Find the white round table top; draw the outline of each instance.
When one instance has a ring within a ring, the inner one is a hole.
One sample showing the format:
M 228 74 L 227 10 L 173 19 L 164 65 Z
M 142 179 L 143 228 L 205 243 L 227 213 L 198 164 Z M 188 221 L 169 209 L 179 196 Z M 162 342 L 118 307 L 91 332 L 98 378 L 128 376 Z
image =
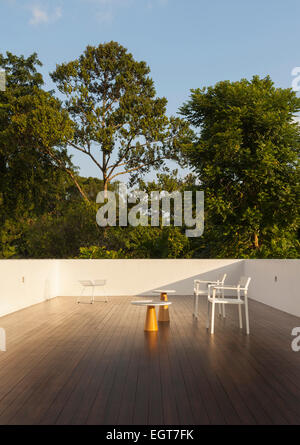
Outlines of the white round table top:
M 139 300 L 133 301 L 130 303 L 135 304 L 148 304 L 153 302 L 152 298 L 151 300 L 149 299 L 145 299 L 143 300 Z
M 175 290 L 165 289 L 160 289 L 153 291 L 156 293 L 176 293 L 176 292 Z
M 161 301 L 157 302 L 151 301 L 132 301 L 131 304 L 141 306 L 167 306 L 172 304 L 172 302 L 165 302 Z

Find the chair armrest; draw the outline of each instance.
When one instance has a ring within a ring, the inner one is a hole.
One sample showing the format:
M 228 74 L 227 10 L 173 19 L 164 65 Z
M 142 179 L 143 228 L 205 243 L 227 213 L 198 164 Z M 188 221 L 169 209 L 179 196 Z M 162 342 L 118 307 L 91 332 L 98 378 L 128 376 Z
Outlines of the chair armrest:
M 238 290 L 238 289 L 242 290 L 242 289 L 236 286 L 217 286 L 213 285 L 213 287 L 212 285 L 213 289 L 222 290 L 228 290 L 226 289 L 233 290 Z
M 217 284 L 217 281 L 213 281 L 211 280 L 207 281 L 201 280 L 194 280 L 195 285 L 197 283 L 212 284 Z

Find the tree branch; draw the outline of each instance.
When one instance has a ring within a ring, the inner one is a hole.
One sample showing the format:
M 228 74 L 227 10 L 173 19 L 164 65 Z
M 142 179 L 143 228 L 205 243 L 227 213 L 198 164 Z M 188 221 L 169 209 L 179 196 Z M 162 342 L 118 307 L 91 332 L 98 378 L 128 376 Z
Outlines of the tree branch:
M 74 175 L 72 171 L 68 169 L 62 161 L 49 149 L 45 147 L 45 150 L 51 158 L 63 168 L 71 178 L 84 200 L 88 203 L 90 203 L 90 202 L 87 196 L 83 190 L 80 186 Z
M 121 159 L 113 165 L 111 169 L 108 174 L 108 178 L 110 178 L 111 175 L 116 168 L 122 165 L 126 165 L 126 162 L 122 163 L 131 147 L 130 146 L 131 143 L 135 136 L 132 136 L 128 142 L 127 146 L 125 150 L 125 152 Z M 109 169 L 108 167 L 107 170 Z M 121 163 L 123 164 L 120 164 Z
M 95 158 L 91 153 L 90 151 L 87 151 L 83 149 L 82 148 L 77 146 L 77 145 L 70 141 L 67 142 L 74 148 L 84 153 L 89 156 L 102 172 L 103 174 L 103 167 Z
M 153 162 L 148 162 L 150 163 L 145 163 L 140 165 L 140 166 L 133 168 L 129 170 L 117 173 L 115 175 L 111 176 L 108 177 L 108 181 L 110 181 L 116 177 L 120 175 L 131 173 L 131 172 L 136 171 L 142 168 L 153 164 Z M 154 161 L 156 162 L 165 160 L 167 158 L 161 158 Z

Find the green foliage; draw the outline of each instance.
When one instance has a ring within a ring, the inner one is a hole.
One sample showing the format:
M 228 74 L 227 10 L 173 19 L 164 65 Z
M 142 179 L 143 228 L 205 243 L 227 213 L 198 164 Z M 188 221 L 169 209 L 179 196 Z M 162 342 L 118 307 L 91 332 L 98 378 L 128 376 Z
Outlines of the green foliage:
M 73 125 L 66 112 L 62 109 L 61 104 L 51 93 L 43 90 L 43 77 L 37 70 L 41 64 L 35 53 L 27 58 L 7 53 L 6 57 L 0 54 L 0 67 L 5 69 L 7 77 L 7 90 L 0 93 L 0 251 L 0 258 L 41 257 L 53 257 L 71 253 L 72 248 L 66 249 L 61 248 L 62 244 L 52 246 L 51 241 L 55 243 L 55 230 L 60 233 L 57 225 L 64 225 L 58 219 L 66 212 L 65 218 L 70 220 L 68 204 L 72 200 L 78 201 L 79 196 L 75 172 L 65 147 L 66 140 L 73 134 Z M 93 238 L 83 237 L 84 242 Z M 86 183 L 90 180 L 86 178 L 81 182 Z
M 299 243 L 297 239 L 297 228 L 299 224 L 299 158 L 300 136 L 299 125 L 294 122 L 294 116 L 300 109 L 300 100 L 292 90 L 275 88 L 269 77 L 262 79 L 256 76 L 251 81 L 243 80 L 239 82 L 219 82 L 214 87 L 192 90 L 191 98 L 180 110 L 193 126 L 197 127 L 200 133 L 194 143 L 184 149 L 184 154 L 195 172 L 205 193 L 205 235 L 198 243 L 198 255 L 208 255 L 212 257 L 293 257 L 299 254 Z
M 146 173 L 152 168 L 163 168 L 166 157 L 176 157 L 179 138 L 184 136 L 188 126 L 179 118 L 168 119 L 166 115 L 166 98 L 157 98 L 153 81 L 149 76 L 150 70 L 144 61 L 138 63 L 128 51 L 121 45 L 113 41 L 96 47 L 88 46 L 82 55 L 76 60 L 58 65 L 51 75 L 60 92 L 66 96 L 66 107 L 74 121 L 75 129 L 74 138 L 69 141 L 72 147 L 86 154 L 95 164 L 99 169 L 104 179 L 104 187 L 116 177 L 125 173 L 130 173 L 133 182 L 138 174 Z
M 120 227 L 111 228 L 107 231 L 105 239 L 106 244 L 110 249 L 115 250 L 121 248 L 122 252 L 125 252 L 125 258 L 188 258 L 192 257 L 192 252 L 189 240 L 181 230 L 177 227 L 170 226 L 168 227 L 147 227 L 143 226 L 133 227 L 128 226 L 124 228 Z
M 108 250 L 104 247 L 100 246 L 92 246 L 88 247 L 81 247 L 80 250 L 80 254 L 78 258 L 83 259 L 122 259 L 126 258 L 126 256 L 125 252 L 121 249 L 117 251 L 113 250 Z
M 157 98 L 149 67 L 143 62 L 137 62 L 129 52 L 115 41 L 95 47 L 89 46 L 78 59 L 58 66 L 52 76 L 59 89 L 67 98 L 65 108 L 52 92 L 43 90 L 43 78 L 39 71 L 41 63 L 35 53 L 28 57 L 0 53 L 0 67 L 5 69 L 7 77 L 7 90 L 0 93 L 0 258 L 189 258 L 193 257 L 294 258 L 299 257 L 299 164 L 300 128 L 293 117 L 300 109 L 300 99 L 289 89 L 276 89 L 269 77 L 262 79 L 256 76 L 250 81 L 220 82 L 213 87 L 192 90 L 191 99 L 179 110 L 189 123 L 177 118 L 166 118 L 166 98 Z M 185 227 L 122 227 L 98 228 L 95 218 L 97 207 L 95 201 L 98 192 L 108 188 L 114 191 L 117 186 L 116 177 L 127 172 L 131 176 L 131 184 L 138 180 L 139 189 L 146 191 L 179 191 L 203 189 L 205 193 L 205 236 L 192 239 L 185 237 Z M 103 179 L 79 177 L 67 150 L 68 144 L 86 154 L 99 167 Z M 167 175 L 166 159 L 175 159 L 183 165 L 189 165 L 194 173 L 181 180 L 176 170 Z M 140 176 L 154 167 L 162 171 L 153 182 L 144 182 Z M 187 124 L 192 124 L 199 134 L 192 133 Z
M 22 56 L 18 57 L 8 53 L 6 57 L 0 54 L 0 67 L 5 68 L 7 76 L 7 90 L 0 93 L 0 221 L 4 222 L 8 218 L 12 218 L 17 221 L 43 214 L 48 211 L 53 211 L 56 202 L 62 194 L 63 185 L 66 181 L 64 172 L 61 168 L 61 164 L 56 163 L 53 158 L 54 153 L 61 161 L 71 166 L 70 158 L 66 155 L 66 151 L 60 152 L 52 146 L 63 141 L 64 133 L 60 127 L 64 125 L 62 121 L 67 120 L 69 127 L 71 121 L 68 120 L 58 101 L 42 90 L 43 79 L 37 69 L 41 64 L 35 53 L 26 59 Z
M 20 225 L 13 220 L 5 220 L 3 224 L 0 229 L 0 259 L 8 259 L 17 257 L 18 250 L 17 246 L 20 239 L 22 235 L 22 230 Z
M 22 243 L 19 247 L 20 256 L 27 258 L 72 258 L 77 256 L 79 252 L 79 248 L 84 245 L 92 245 L 101 241 L 101 232 L 96 225 L 95 216 L 95 209 L 81 201 L 71 201 L 69 205 L 63 208 L 61 214 L 54 215 L 50 214 L 46 214 L 29 222 L 24 226 Z
M 182 178 L 178 177 L 178 168 L 168 173 L 160 173 L 156 175 L 156 179 L 152 181 L 146 182 L 141 179 L 138 181 L 139 189 L 147 192 L 150 197 L 151 191 L 158 191 L 160 192 L 165 191 L 171 193 L 175 191 L 183 192 L 187 190 L 193 190 L 196 186 L 196 177 L 190 173 L 186 177 Z

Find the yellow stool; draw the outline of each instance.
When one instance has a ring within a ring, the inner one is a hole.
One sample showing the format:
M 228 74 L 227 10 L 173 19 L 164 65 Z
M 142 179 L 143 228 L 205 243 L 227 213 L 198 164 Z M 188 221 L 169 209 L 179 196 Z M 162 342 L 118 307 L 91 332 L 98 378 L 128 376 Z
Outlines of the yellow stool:
M 144 330 L 147 332 L 153 332 L 158 331 L 158 327 L 157 322 L 155 307 L 157 306 L 162 307 L 166 306 L 167 307 L 173 303 L 169 302 L 163 302 L 143 301 L 132 301 L 134 302 L 130 302 L 134 305 L 143 306 L 147 306 L 147 308 L 145 324 Z
M 156 316 L 155 306 L 149 306 L 148 304 L 147 308 L 145 324 L 145 326 L 144 330 L 148 332 L 154 331 L 158 331 L 158 328 Z

